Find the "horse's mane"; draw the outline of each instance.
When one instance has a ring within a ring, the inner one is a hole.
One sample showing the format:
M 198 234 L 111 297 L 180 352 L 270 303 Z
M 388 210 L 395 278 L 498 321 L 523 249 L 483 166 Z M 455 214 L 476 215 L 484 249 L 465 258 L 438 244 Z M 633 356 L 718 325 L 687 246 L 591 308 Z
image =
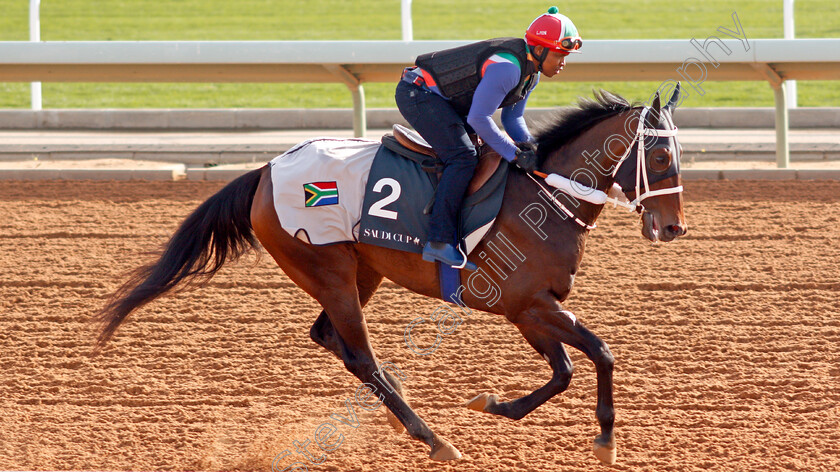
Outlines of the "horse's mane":
M 535 135 L 538 148 L 538 155 L 540 163 L 544 160 L 547 154 L 559 148 L 592 126 L 605 119 L 631 109 L 635 106 L 619 95 L 601 89 L 594 92 L 594 100 L 582 97 L 578 99 L 578 107 L 568 107 L 559 109 L 551 118 L 550 123 L 537 131 Z

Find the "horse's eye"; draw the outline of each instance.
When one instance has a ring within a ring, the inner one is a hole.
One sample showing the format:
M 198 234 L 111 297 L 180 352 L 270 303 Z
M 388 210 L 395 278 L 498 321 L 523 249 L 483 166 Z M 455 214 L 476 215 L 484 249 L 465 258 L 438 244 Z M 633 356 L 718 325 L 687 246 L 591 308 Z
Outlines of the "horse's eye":
M 658 174 L 667 171 L 670 167 L 672 158 L 669 152 L 665 150 L 664 151 L 651 153 L 648 164 L 651 171 Z

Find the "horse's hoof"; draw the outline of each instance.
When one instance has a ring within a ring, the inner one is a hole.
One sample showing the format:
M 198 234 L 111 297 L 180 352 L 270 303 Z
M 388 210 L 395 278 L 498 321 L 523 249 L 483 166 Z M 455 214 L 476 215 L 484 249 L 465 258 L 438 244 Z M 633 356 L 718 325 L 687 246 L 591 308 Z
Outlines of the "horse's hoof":
M 616 461 L 616 447 L 614 439 L 605 440 L 598 436 L 594 441 L 594 452 L 597 458 L 605 465 L 613 465 Z
M 432 460 L 441 461 L 447 461 L 460 459 L 462 455 L 458 450 L 447 441 L 440 438 L 436 438 L 435 445 L 432 449 L 429 456 Z
M 398 435 L 402 433 L 407 430 L 400 421 L 390 410 L 386 410 L 386 417 L 388 422 Z
M 482 393 L 474 398 L 468 402 L 466 406 L 470 409 L 481 412 L 488 412 L 487 408 L 497 404 L 499 398 L 497 395 L 493 394 Z

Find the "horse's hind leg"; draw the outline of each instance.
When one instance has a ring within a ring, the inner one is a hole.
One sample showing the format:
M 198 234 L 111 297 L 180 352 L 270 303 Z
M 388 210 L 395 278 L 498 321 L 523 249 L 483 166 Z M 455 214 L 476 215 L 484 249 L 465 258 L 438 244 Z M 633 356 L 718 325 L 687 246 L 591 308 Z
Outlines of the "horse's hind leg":
M 369 336 L 355 284 L 355 268 L 356 258 L 349 255 L 329 260 L 330 264 L 323 264 L 318 266 L 334 268 L 320 281 L 323 287 L 329 287 L 329 290 L 322 290 L 317 298 L 327 313 L 334 329 L 341 342 L 341 355 L 347 369 L 363 382 L 374 386 L 378 384 L 375 375 L 380 372 L 380 367 L 369 341 Z M 431 448 L 430 458 L 437 460 L 449 460 L 461 458 L 461 453 L 445 440 L 437 436 L 411 408 L 396 391 L 385 388 L 378 391 L 385 404 L 404 426 L 412 437 L 426 443 Z
M 559 303 L 550 295 L 545 295 L 530 308 L 509 318 L 520 330 L 528 342 L 541 354 L 546 356 L 554 372 L 552 378 L 546 385 L 526 396 L 510 402 L 498 402 L 498 396 L 483 394 L 478 396 L 468 404 L 470 408 L 517 419 L 522 417 L 568 387 L 572 374 L 572 365 L 562 344 L 567 344 L 583 352 L 596 365 L 597 381 L 597 402 L 596 413 L 601 429 L 601 434 L 595 439 L 594 446 L 596 457 L 604 463 L 614 464 L 616 456 L 614 433 L 613 381 L 612 377 L 614 359 L 607 345 L 600 339 L 576 320 L 573 314 L 562 309 Z
M 342 341 L 335 331 L 326 311 L 322 310 L 318 317 L 310 329 L 310 336 L 315 342 L 342 359 Z M 360 305 L 363 309 L 378 288 L 382 280 L 383 276 L 368 268 L 360 266 L 356 282 Z M 399 395 L 404 397 L 403 387 L 398 377 L 392 374 L 390 370 L 382 369 L 382 374 L 387 382 L 396 390 Z M 389 423 L 399 434 L 406 430 L 397 417 L 392 414 L 390 410 L 386 410 L 386 416 Z
M 337 335 L 330 321 L 326 311 L 322 310 L 310 329 L 310 336 L 312 340 L 334 354 L 340 359 L 342 358 L 341 351 L 340 339 Z M 356 275 L 356 284 L 361 308 L 364 308 L 383 280 L 383 276 L 369 268 L 360 265 Z
M 251 221 L 254 232 L 260 242 L 290 279 L 319 302 L 326 312 L 336 335 L 341 339 L 341 356 L 347 369 L 364 383 L 374 386 L 379 384 L 374 374 L 379 374 L 379 364 L 369 342 L 369 335 L 361 308 L 357 285 L 358 256 L 352 244 L 341 244 L 330 246 L 312 246 L 292 237 L 281 226 L 274 209 L 270 178 L 265 171 L 255 195 L 251 210 Z M 431 447 L 430 458 L 438 460 L 450 460 L 460 458 L 461 453 L 445 440 L 436 435 L 394 389 L 382 388 L 377 391 L 386 406 L 406 428 L 412 437 L 425 443 Z
M 329 319 L 327 312 L 322 310 L 319 316 L 311 328 L 310 333 L 311 338 L 317 343 L 336 355 L 338 358 L 343 360 L 342 355 L 342 340 L 337 334 Z M 390 386 L 405 400 L 404 391 L 401 381 L 387 369 L 381 369 L 381 373 Z M 386 417 L 389 423 L 397 433 L 402 433 L 406 429 L 400 421 L 390 410 L 386 410 Z
M 322 310 L 310 329 L 310 336 L 313 341 L 341 359 L 341 347 L 339 339 L 330 321 L 326 311 Z

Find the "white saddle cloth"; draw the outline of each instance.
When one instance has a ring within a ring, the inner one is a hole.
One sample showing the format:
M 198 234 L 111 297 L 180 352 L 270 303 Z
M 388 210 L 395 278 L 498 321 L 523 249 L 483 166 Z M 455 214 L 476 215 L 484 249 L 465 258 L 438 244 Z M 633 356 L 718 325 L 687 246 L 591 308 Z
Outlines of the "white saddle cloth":
M 275 208 L 281 225 L 289 234 L 311 244 L 320 245 L 342 242 L 358 242 L 358 224 L 360 220 L 365 188 L 373 159 L 380 146 L 380 142 L 363 139 L 316 138 L 299 144 L 270 162 Z

